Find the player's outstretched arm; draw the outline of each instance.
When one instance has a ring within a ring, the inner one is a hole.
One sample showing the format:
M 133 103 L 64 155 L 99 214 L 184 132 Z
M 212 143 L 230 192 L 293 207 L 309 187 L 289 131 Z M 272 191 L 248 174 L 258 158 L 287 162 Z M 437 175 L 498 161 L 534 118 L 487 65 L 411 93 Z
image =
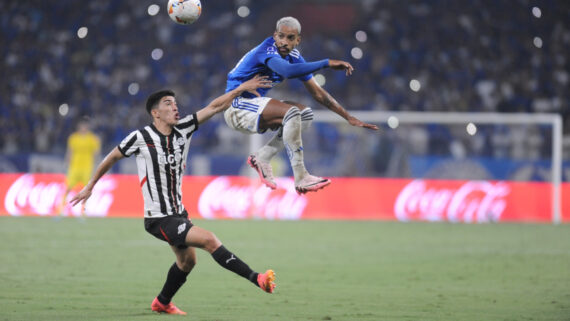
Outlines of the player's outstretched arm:
M 379 129 L 377 125 L 369 124 L 362 121 L 351 115 L 324 89 L 316 82 L 314 78 L 312 78 L 304 82 L 305 87 L 316 101 L 325 106 L 330 110 L 336 113 L 348 121 L 349 124 L 353 126 L 361 127 L 373 130 L 377 130 Z
M 267 60 L 266 64 L 270 69 L 284 77 L 289 78 L 294 78 L 306 75 L 321 69 L 329 67 L 336 70 L 345 70 L 347 76 L 351 75 L 354 69 L 350 63 L 341 60 L 325 59 L 312 62 L 294 63 L 290 63 L 286 60 L 275 57 L 272 57 Z
M 95 185 L 102 176 L 119 160 L 125 156 L 119 151 L 118 147 L 115 147 L 103 160 L 98 166 L 93 176 L 87 185 L 77 194 L 70 200 L 71 205 L 74 206 L 79 203 L 85 203 L 90 196 Z
M 275 72 L 286 78 L 294 78 L 306 75 L 321 69 L 329 67 L 329 59 L 325 59 L 317 61 L 312 62 L 294 63 L 290 63 L 283 59 L 276 57 L 271 58 L 267 59 L 266 63 L 269 68 Z
M 338 70 L 345 70 L 346 77 L 347 76 L 353 75 L 352 74 L 354 70 L 353 66 L 349 63 L 344 61 L 339 60 L 329 59 L 329 66 L 331 69 Z
M 223 111 L 229 107 L 234 99 L 244 92 L 249 92 L 257 96 L 260 96 L 256 90 L 259 88 L 270 88 L 273 82 L 269 80 L 267 76 L 256 75 L 255 77 L 243 83 L 236 88 L 215 99 L 206 106 L 197 112 L 197 120 L 200 124 L 206 121 L 216 114 Z

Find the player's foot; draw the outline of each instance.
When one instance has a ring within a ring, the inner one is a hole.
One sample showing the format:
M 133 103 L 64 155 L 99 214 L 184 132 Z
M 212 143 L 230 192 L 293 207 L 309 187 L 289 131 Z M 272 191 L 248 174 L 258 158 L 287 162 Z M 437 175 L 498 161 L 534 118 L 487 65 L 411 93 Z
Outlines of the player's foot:
M 310 175 L 306 175 L 300 182 L 296 184 L 295 188 L 298 194 L 303 194 L 312 191 L 316 191 L 325 187 L 332 182 L 328 179 Z
M 273 270 L 267 270 L 266 272 L 262 274 L 258 274 L 257 278 L 257 282 L 260 288 L 266 292 L 269 293 L 273 293 L 276 286 L 275 282 L 275 274 Z
M 156 296 L 155 298 L 151 304 L 151 310 L 158 313 L 174 314 L 179 315 L 187 315 L 187 313 L 181 310 L 177 307 L 171 302 L 169 304 L 165 305 L 160 302 Z
M 274 179 L 271 165 L 260 160 L 254 155 L 250 155 L 247 160 L 248 165 L 257 171 L 262 182 L 268 187 L 275 190 L 277 186 Z

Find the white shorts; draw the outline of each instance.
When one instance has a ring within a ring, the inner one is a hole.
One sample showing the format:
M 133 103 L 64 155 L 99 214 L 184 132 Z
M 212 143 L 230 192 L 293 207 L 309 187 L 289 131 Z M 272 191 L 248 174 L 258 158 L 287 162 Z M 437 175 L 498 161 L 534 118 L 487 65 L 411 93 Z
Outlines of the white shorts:
M 226 123 L 230 128 L 249 134 L 259 133 L 259 118 L 271 98 L 267 97 L 262 97 L 248 98 L 238 97 L 233 100 L 232 104 L 224 113 L 224 118 Z

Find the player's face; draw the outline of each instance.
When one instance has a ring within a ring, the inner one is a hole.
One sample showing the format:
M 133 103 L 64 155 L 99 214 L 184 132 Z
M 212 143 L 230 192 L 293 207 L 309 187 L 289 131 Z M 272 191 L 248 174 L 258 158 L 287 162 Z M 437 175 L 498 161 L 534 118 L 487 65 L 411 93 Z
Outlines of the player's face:
M 273 38 L 278 49 L 280 55 L 284 57 L 289 54 L 292 50 L 296 48 L 300 42 L 301 37 L 297 31 L 297 30 L 291 27 L 284 25 L 282 25 L 274 34 Z
M 176 125 L 179 119 L 179 114 L 176 101 L 173 96 L 165 96 L 159 101 L 159 105 L 157 109 L 156 108 L 157 113 L 156 113 L 155 117 L 161 121 L 171 126 Z
M 89 131 L 90 127 L 89 128 L 89 123 L 85 122 L 80 122 L 78 125 L 78 131 L 82 133 Z

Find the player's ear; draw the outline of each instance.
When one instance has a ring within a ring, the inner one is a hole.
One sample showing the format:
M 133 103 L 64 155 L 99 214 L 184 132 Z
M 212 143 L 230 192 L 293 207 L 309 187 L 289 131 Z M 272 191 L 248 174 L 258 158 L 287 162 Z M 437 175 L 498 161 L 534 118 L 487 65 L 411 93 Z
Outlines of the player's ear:
M 152 109 L 151 110 L 151 115 L 153 119 L 155 118 L 159 118 L 158 108 L 154 108 Z

